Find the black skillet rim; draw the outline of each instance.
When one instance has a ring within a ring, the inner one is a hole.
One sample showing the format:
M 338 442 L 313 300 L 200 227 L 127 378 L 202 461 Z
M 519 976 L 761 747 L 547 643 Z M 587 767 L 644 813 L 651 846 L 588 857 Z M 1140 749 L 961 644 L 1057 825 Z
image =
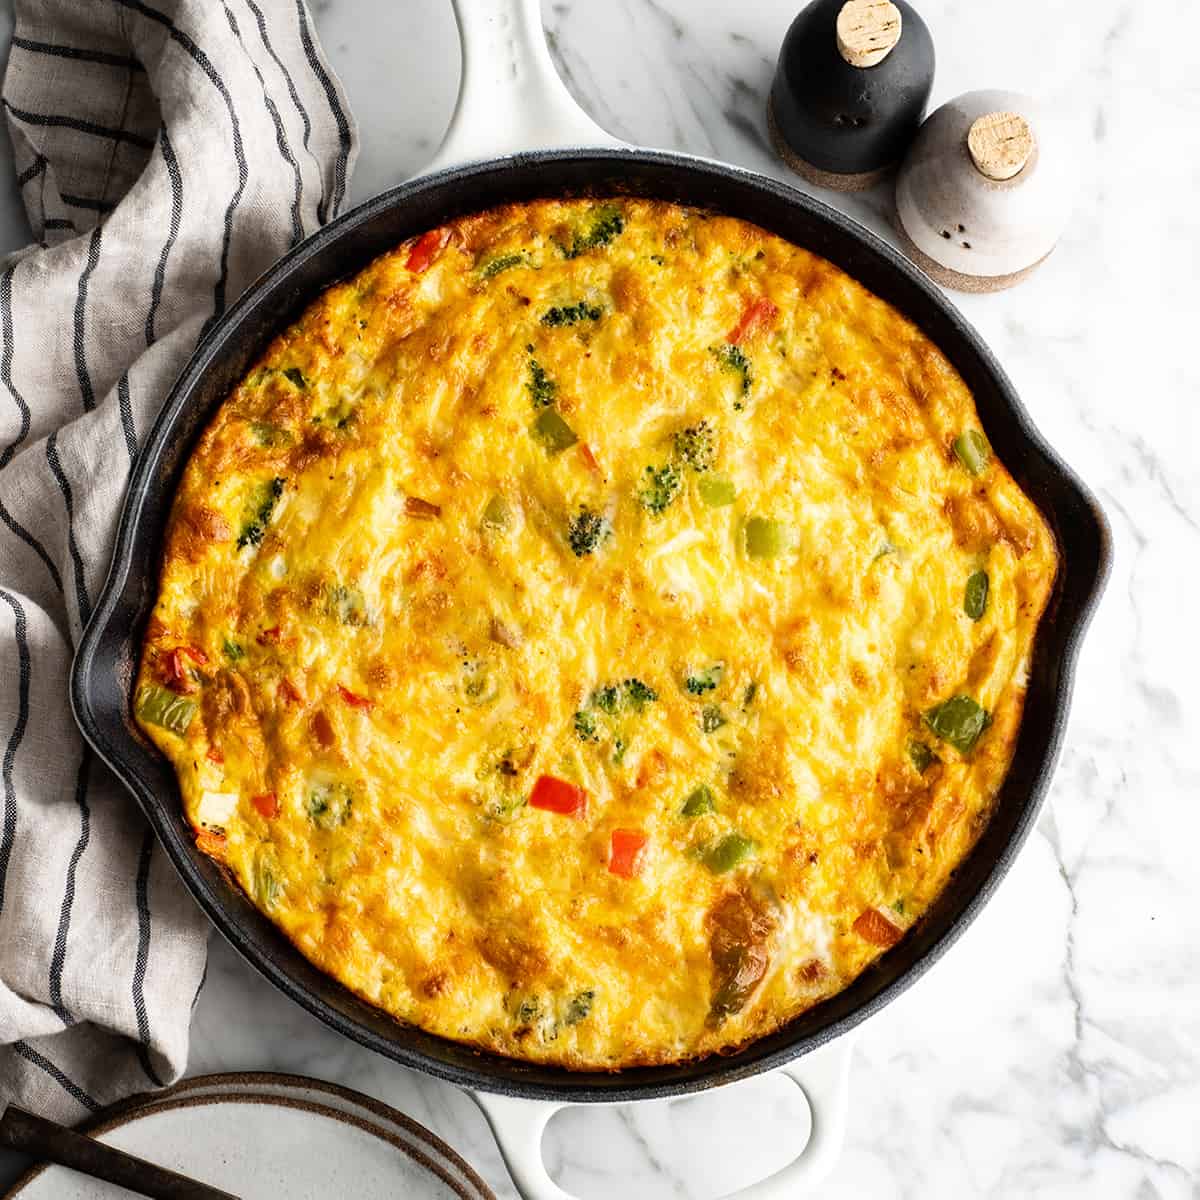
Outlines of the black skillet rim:
M 1037 432 L 1007 376 L 979 336 L 936 286 L 892 246 L 850 218 L 790 186 L 739 168 L 669 152 L 616 149 L 545 151 L 455 168 L 403 184 L 344 214 L 289 252 L 252 284 L 202 341 L 173 386 L 132 473 L 117 533 L 112 567 L 72 666 L 70 700 L 84 737 L 137 799 L 181 878 L 210 920 L 242 956 L 292 999 L 336 1031 L 392 1060 L 468 1089 L 563 1103 L 620 1102 L 693 1093 L 772 1070 L 844 1034 L 883 1007 L 923 975 L 972 922 L 1002 880 L 1036 821 L 1062 745 L 1078 649 L 1110 568 L 1111 540 L 1103 509 Z M 503 202 L 546 196 L 639 194 L 729 212 L 762 225 L 833 261 L 915 321 L 953 362 L 975 394 L 983 425 L 998 454 L 1052 524 L 1061 552 L 1060 575 L 1038 641 L 1017 751 L 990 824 L 942 897 L 907 937 L 841 993 L 732 1055 L 610 1073 L 543 1067 L 479 1051 L 395 1022 L 317 970 L 194 847 L 179 809 L 173 775 L 136 732 L 127 710 L 132 658 L 119 656 L 122 642 L 136 643 L 152 602 L 163 523 L 175 482 L 197 434 L 253 352 L 319 291 L 402 239 L 458 216 Z M 199 409 L 188 404 L 207 379 L 213 396 Z M 347 252 L 333 270 L 316 262 L 333 248 Z

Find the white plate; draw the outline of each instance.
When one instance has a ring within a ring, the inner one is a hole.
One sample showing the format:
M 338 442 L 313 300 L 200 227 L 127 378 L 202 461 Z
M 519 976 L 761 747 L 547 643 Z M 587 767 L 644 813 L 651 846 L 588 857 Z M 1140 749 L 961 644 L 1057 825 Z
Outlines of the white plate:
M 420 1125 L 387 1106 L 352 1091 L 301 1077 L 267 1074 L 238 1074 L 201 1077 L 111 1111 L 90 1130 L 99 1140 L 249 1200 L 325 1200 L 344 1196 L 362 1200 L 496 1200 L 484 1182 L 450 1147 Z M 131 1193 L 56 1166 L 31 1170 L 7 1195 L 5 1200 L 129 1200 Z

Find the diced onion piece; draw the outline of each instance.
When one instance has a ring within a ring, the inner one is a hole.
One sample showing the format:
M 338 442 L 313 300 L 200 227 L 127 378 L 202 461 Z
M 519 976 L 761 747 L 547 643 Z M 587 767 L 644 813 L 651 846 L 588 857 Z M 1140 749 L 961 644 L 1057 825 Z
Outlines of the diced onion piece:
M 223 829 L 228 825 L 236 810 L 239 798 L 236 792 L 203 791 L 197 809 L 197 819 L 199 824 L 210 829 Z

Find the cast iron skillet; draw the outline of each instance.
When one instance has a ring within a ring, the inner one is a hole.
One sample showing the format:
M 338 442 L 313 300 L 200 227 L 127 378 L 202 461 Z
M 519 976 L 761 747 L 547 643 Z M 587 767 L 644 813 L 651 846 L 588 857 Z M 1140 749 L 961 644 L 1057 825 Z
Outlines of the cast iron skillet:
M 913 983 L 973 920 L 1008 869 L 1036 820 L 1065 730 L 1072 674 L 1082 635 L 1107 573 L 1110 537 L 1099 505 L 1037 433 L 997 360 L 940 291 L 899 253 L 848 218 L 790 187 L 736 168 L 675 154 L 615 147 L 567 99 L 546 54 L 536 0 L 469 0 L 456 7 L 464 48 L 462 91 L 442 158 L 473 158 L 472 138 L 492 153 L 506 135 L 520 144 L 539 139 L 553 146 L 610 143 L 600 150 L 548 149 L 439 169 L 377 197 L 323 228 L 269 269 L 213 328 L 179 376 L 135 466 L 120 523 L 111 573 L 76 655 L 71 698 L 82 733 L 137 799 L 185 883 L 212 921 L 242 954 L 285 993 L 335 1029 L 385 1056 L 478 1093 L 525 1195 L 562 1196 L 541 1168 L 528 1165 L 551 1108 L 533 1109 L 502 1097 L 565 1102 L 626 1101 L 699 1091 L 787 1064 L 853 1028 Z M 1051 523 L 1061 554 L 1061 571 L 1037 641 L 1017 748 L 994 817 L 940 899 L 909 935 L 843 992 L 732 1056 L 610 1074 L 570 1072 L 484 1054 L 393 1021 L 314 968 L 194 846 L 171 768 L 132 724 L 130 697 L 142 633 L 155 597 L 164 527 L 178 479 L 201 429 L 270 338 L 329 285 L 410 236 L 492 205 L 539 198 L 617 195 L 652 197 L 737 215 L 829 259 L 916 322 L 951 360 L 974 394 L 983 426 L 998 455 Z M 800 1180 L 794 1165 L 744 1194 L 775 1197 Z M 813 1142 L 829 1131 L 814 1108 Z

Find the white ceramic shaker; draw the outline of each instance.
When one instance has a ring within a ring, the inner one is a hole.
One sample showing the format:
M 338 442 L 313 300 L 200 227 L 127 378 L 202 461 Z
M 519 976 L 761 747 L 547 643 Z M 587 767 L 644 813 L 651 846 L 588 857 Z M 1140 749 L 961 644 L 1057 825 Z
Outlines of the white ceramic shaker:
M 1077 175 L 1073 159 L 1073 141 L 1067 122 L 1026 95 L 1007 91 L 984 90 L 965 93 L 941 106 L 923 123 L 898 173 L 896 188 L 896 214 L 906 250 L 925 271 L 943 285 L 972 293 L 999 290 L 1019 282 L 1049 255 L 1067 224 Z

